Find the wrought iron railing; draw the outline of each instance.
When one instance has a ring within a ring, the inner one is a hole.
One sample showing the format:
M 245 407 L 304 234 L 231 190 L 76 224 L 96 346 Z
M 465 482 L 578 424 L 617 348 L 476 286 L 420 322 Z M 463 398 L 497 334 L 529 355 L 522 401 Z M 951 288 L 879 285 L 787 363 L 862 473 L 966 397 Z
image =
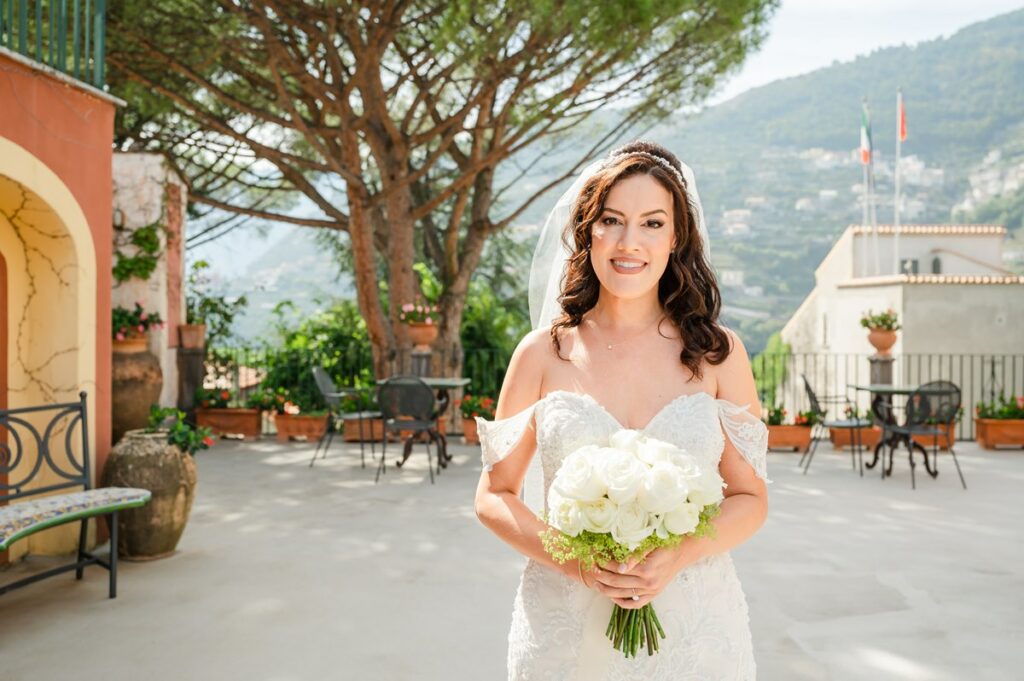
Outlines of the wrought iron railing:
M 103 88 L 105 77 L 104 73 L 106 0 L 0 0 L 0 46 L 42 63 L 98 88 Z
M 810 408 L 802 380 L 804 375 L 818 396 L 845 396 L 866 414 L 871 397 L 850 387 L 870 383 L 871 374 L 868 354 L 808 353 L 780 354 L 761 353 L 751 360 L 761 404 L 785 407 L 791 416 Z M 894 356 L 893 381 L 895 385 L 910 387 L 937 380 L 951 381 L 961 388 L 963 413 L 957 432 L 957 439 L 973 439 L 975 406 L 981 401 L 990 402 L 1001 395 L 1009 397 L 1024 394 L 1024 355 L 960 354 L 908 354 Z M 231 389 L 242 397 L 262 380 L 268 370 L 282 359 L 274 354 L 285 351 L 270 349 L 235 348 L 213 351 L 207 366 L 212 369 L 214 362 L 220 367 L 220 385 Z M 495 397 L 500 393 L 508 359 L 492 349 L 464 349 L 461 376 L 472 379 L 466 390 L 452 394 L 453 399 L 464 392 Z M 372 385 L 372 359 L 368 347 L 354 347 L 334 349 L 325 360 L 333 377 L 342 385 Z M 398 355 L 391 364 L 391 374 L 411 373 L 412 357 L 407 351 Z M 829 405 L 829 417 L 841 417 L 841 406 Z M 450 363 L 442 352 L 436 356 L 442 367 Z M 307 371 L 304 367 L 298 380 L 305 380 Z M 901 407 L 901 398 L 896 397 L 894 406 Z
M 974 439 L 974 408 L 981 402 L 990 402 L 1001 395 L 1009 397 L 1024 394 L 1024 354 L 906 354 L 894 356 L 893 383 L 898 386 L 913 387 L 927 382 L 940 380 L 951 381 L 961 389 L 962 416 L 957 429 L 957 439 Z M 796 353 L 792 354 L 760 354 L 751 360 L 759 393 L 763 404 L 785 407 L 791 416 L 810 407 L 801 377 L 805 375 L 812 388 L 818 395 L 845 396 L 855 403 L 859 410 L 866 413 L 871 398 L 868 393 L 854 390 L 851 386 L 869 384 L 871 380 L 869 356 L 865 354 Z M 841 417 L 841 407 L 832 406 L 829 417 Z M 897 397 L 895 406 L 899 407 L 902 401 Z

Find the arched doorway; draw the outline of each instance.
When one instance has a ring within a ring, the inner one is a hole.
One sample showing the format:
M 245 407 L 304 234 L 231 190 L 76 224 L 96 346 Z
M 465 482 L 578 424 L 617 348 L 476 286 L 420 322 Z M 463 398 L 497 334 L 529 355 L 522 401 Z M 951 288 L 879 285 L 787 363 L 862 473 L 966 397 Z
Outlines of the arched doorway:
M 30 166 L 25 173 L 6 174 L 4 166 L 12 157 L 0 158 L 0 252 L 2 256 L 0 274 L 0 355 L 3 370 L 0 380 L 0 405 L 10 408 L 76 400 L 77 393 L 84 388 L 95 395 L 96 301 L 95 261 L 82 264 L 82 252 L 91 253 L 91 238 L 84 250 L 69 222 L 82 221 L 75 227 L 80 230 L 85 220 L 75 202 L 66 210 L 69 194 L 62 183 Z M 8 555 L 13 560 L 28 552 L 38 554 L 64 553 L 76 546 L 78 529 L 69 525 L 40 533 L 14 545 Z M 53 474 L 36 476 L 32 484 L 43 486 L 57 481 Z M 5 476 L 11 481 L 21 480 L 24 472 L 16 468 Z

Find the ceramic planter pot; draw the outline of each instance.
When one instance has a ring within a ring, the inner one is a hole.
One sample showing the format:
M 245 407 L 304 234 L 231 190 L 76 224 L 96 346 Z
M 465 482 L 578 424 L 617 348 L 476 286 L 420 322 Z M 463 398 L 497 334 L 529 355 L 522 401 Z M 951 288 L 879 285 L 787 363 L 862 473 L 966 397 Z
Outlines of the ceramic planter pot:
M 806 452 L 810 445 L 812 427 L 808 426 L 792 425 L 768 425 L 769 435 L 768 449 L 788 449 L 800 452 Z
M 434 324 L 418 323 L 408 323 L 407 325 L 410 337 L 417 349 L 429 350 L 430 346 L 435 342 L 439 334 L 438 326 Z
M 146 433 L 140 429 L 127 432 L 110 453 L 103 471 L 102 485 L 140 488 L 150 490 L 152 494 L 150 503 L 141 507 L 118 511 L 118 556 L 130 560 L 152 560 L 172 555 L 186 526 L 193 502 L 197 480 L 197 473 L 193 457 L 167 442 L 167 432 Z
M 890 351 L 897 339 L 897 333 L 894 331 L 876 328 L 872 328 L 869 332 L 868 339 L 872 346 L 876 349 L 878 356 L 886 357 L 891 355 Z
M 147 350 L 147 337 L 144 335 L 113 342 L 112 371 L 112 441 L 116 444 L 127 431 L 144 428 L 148 423 L 150 406 L 158 403 L 163 384 L 161 367 L 158 358 Z
M 834 449 L 841 449 L 854 446 L 854 429 L 829 429 L 829 437 Z M 861 446 L 868 448 L 874 448 L 880 440 L 881 430 L 879 427 L 868 427 L 858 429 L 858 435 Z
M 184 324 L 178 326 L 178 330 L 180 347 L 187 349 L 203 349 L 205 342 L 206 324 Z
M 977 442 L 985 449 L 995 449 L 1000 446 L 1024 447 L 1024 419 L 991 419 L 975 418 L 975 434 Z
M 476 445 L 480 444 L 478 433 L 478 425 L 474 418 L 467 418 L 463 417 L 463 439 L 465 444 L 470 445 Z
M 256 439 L 260 437 L 262 429 L 262 416 L 260 410 L 243 408 L 197 408 L 195 412 L 197 425 L 201 427 L 209 427 L 215 435 L 240 435 L 246 438 Z
M 277 432 L 276 439 L 280 442 L 287 442 L 293 439 L 303 439 L 307 441 L 318 440 L 326 431 L 328 415 L 283 414 L 279 413 L 274 416 Z

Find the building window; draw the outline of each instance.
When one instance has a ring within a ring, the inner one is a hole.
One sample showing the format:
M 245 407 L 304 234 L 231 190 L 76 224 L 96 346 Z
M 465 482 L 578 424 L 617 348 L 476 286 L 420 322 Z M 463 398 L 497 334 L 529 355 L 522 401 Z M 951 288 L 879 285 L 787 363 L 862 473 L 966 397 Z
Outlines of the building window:
M 919 263 L 917 259 L 901 259 L 900 270 L 902 274 L 919 274 Z
M 942 274 L 941 263 L 941 259 L 937 256 L 932 259 L 931 266 L 931 274 Z

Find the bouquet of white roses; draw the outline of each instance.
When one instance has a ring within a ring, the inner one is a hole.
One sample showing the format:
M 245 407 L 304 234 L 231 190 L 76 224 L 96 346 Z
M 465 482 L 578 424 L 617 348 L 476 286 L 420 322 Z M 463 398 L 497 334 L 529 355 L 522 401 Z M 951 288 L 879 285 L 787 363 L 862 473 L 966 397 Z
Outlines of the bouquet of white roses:
M 714 528 L 710 521 L 717 513 L 723 497 L 724 482 L 715 467 L 701 467 L 693 457 L 674 445 L 644 436 L 636 430 L 620 430 L 612 436 L 608 447 L 584 446 L 568 455 L 558 471 L 548 494 L 548 511 L 544 520 L 551 526 L 540 534 L 545 549 L 559 564 L 576 558 L 584 569 L 591 570 L 598 561 L 626 562 L 633 557 L 643 558 L 649 551 L 662 547 L 675 547 L 685 538 L 711 535 Z M 615 648 L 633 658 L 643 645 L 652 656 L 665 634 L 651 603 L 637 609 L 625 609 L 616 604 L 606 633 Z

